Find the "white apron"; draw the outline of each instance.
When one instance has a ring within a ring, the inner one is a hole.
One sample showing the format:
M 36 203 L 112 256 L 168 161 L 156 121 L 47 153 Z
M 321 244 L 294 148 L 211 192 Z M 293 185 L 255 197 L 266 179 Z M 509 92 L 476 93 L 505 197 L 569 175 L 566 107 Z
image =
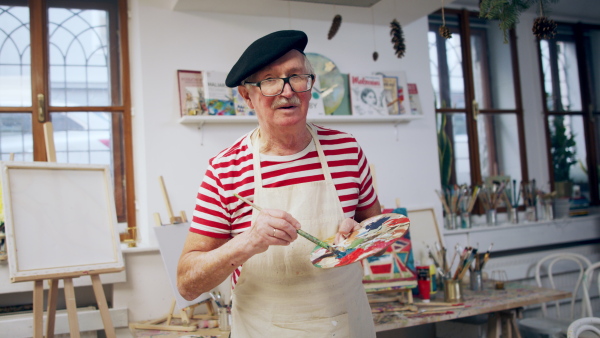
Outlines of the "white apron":
M 321 269 L 313 266 L 310 261 L 310 254 L 315 245 L 306 239 L 301 237 L 288 246 L 272 246 L 266 251 L 251 258 L 243 264 L 241 276 L 233 291 L 232 328 L 232 338 L 264 337 L 337 337 L 341 338 L 350 337 L 362 338 L 375 337 L 374 323 L 362 281 L 362 271 L 360 263 L 329 269 Z M 300 222 L 303 230 L 321 239 L 326 239 L 336 234 L 344 215 L 322 148 L 315 133 L 307 126 L 313 137 L 325 177 L 324 181 L 305 183 L 289 186 L 264 189 L 262 185 L 257 131 L 251 138 L 253 146 L 255 187 L 254 202 L 262 208 L 285 210 Z M 252 223 L 256 220 L 259 212 L 255 210 L 252 216 Z

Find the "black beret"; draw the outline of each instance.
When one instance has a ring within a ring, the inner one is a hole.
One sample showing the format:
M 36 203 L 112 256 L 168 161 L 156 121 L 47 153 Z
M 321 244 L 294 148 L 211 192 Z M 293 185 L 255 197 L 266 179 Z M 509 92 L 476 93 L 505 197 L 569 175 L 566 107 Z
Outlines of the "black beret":
M 226 79 L 226 85 L 233 88 L 241 84 L 242 81 L 259 70 L 281 57 L 291 50 L 295 49 L 303 53 L 308 41 L 307 35 L 304 32 L 295 30 L 283 30 L 274 32 L 260 38 L 252 43 L 244 52 L 230 71 Z

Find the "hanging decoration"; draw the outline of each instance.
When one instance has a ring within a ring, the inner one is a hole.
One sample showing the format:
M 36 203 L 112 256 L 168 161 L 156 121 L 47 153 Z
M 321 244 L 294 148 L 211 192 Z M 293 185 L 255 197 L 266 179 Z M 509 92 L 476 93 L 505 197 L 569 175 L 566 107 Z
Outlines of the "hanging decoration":
M 404 57 L 406 51 L 406 47 L 403 33 L 402 28 L 398 21 L 395 18 L 390 24 L 391 29 L 390 34 L 392 38 L 391 40 L 397 57 L 400 58 Z
M 372 17 L 372 23 L 373 35 L 373 39 L 374 51 L 372 55 L 373 61 L 377 61 L 379 56 L 378 52 L 375 50 L 377 50 L 376 45 L 376 39 L 375 26 L 374 11 L 373 7 L 371 7 Z
M 539 2 L 541 6 L 551 3 L 556 3 L 560 0 L 480 0 L 480 17 L 490 20 L 498 20 L 500 29 L 504 32 L 504 43 L 508 43 L 508 32 L 518 22 L 519 15 L 524 11 L 537 2 Z
M 540 0 L 540 16 L 535 19 L 533 23 L 532 31 L 535 36 L 540 39 L 553 39 L 556 34 L 557 24 L 552 20 L 546 17 L 544 14 L 543 2 Z
M 328 39 L 331 40 L 335 35 L 338 31 L 341 25 L 342 19 L 341 15 L 338 14 L 334 16 L 331 26 L 328 33 Z
M 444 0 L 442 0 L 442 9 L 441 7 L 442 13 L 442 26 L 439 27 L 439 34 L 446 39 L 448 39 L 452 38 L 452 35 L 449 28 L 445 25 L 445 21 L 444 4 Z

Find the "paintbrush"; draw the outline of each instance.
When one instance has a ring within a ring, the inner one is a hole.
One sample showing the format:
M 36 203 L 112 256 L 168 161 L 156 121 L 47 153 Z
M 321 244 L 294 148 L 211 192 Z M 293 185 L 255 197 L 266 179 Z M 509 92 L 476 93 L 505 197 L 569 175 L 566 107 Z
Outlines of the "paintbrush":
M 338 257 L 342 255 L 342 252 L 334 248 L 325 242 L 311 235 L 300 229 L 296 229 L 297 233 L 301 236 L 307 239 L 317 245 L 333 253 Z M 262 211 L 262 208 L 246 199 L 242 197 L 236 193 L 234 193 L 234 196 L 253 207 L 254 208 L 259 211 Z

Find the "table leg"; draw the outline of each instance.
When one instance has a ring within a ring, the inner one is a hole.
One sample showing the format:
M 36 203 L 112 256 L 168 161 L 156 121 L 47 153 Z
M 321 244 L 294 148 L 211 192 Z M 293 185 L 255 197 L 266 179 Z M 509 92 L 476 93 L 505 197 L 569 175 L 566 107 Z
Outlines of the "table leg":
M 487 337 L 490 338 L 500 338 L 501 334 L 501 318 L 499 313 L 491 313 L 488 315 L 487 332 Z

